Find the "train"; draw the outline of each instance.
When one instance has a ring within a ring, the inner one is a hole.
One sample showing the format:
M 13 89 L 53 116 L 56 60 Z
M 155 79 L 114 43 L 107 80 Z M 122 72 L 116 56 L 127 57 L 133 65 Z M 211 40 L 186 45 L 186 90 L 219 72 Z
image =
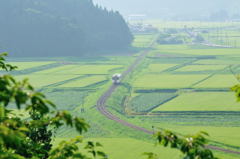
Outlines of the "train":
M 116 75 L 115 73 L 112 77 L 112 80 L 113 84 L 120 84 L 122 75 L 118 73 Z

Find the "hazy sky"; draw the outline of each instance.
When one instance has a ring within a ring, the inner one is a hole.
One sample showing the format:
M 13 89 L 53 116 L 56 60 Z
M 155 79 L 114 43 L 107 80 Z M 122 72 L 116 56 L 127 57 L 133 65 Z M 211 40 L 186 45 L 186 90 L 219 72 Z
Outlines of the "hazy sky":
M 119 11 L 125 16 L 129 15 L 130 14 L 146 14 L 151 17 L 158 17 L 182 15 L 192 14 L 195 15 L 207 15 L 215 11 L 221 10 L 223 9 L 228 11 L 231 13 L 240 13 L 240 0 L 93 0 L 94 2 L 106 7 L 110 9 L 118 10 Z

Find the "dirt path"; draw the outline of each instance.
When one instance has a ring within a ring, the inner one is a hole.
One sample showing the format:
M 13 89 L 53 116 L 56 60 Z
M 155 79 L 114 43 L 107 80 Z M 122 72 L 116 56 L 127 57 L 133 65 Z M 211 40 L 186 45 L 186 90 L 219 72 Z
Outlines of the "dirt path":
M 119 85 L 115 85 L 113 84 L 100 98 L 97 102 L 97 110 L 103 115 L 107 118 L 116 122 L 124 126 L 140 131 L 151 135 L 151 134 L 155 133 L 153 131 L 143 128 L 133 124 L 121 119 L 109 112 L 105 106 L 106 102 L 108 99 L 116 89 L 117 87 L 118 89 Z M 122 79 L 123 79 L 136 68 L 138 64 L 140 64 L 149 52 L 149 49 L 147 49 L 139 56 L 136 59 L 133 63 L 133 64 L 129 66 L 129 67 L 122 75 Z M 235 154 L 239 154 L 240 156 L 240 152 L 236 151 L 234 151 L 218 147 L 208 145 L 210 146 L 205 146 L 210 149 L 219 151 L 227 153 Z M 153 42 L 150 46 L 149 48 L 154 45 L 155 42 Z

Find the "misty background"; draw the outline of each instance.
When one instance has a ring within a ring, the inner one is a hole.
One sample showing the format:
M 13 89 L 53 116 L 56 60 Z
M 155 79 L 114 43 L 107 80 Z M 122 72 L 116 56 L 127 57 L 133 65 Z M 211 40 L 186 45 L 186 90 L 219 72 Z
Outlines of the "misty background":
M 167 0 L 169 1 L 163 0 L 92 0 L 97 4 L 107 7 L 109 9 L 119 10 L 122 15 L 126 18 L 128 15 L 135 14 L 145 14 L 147 18 L 160 18 L 164 20 L 218 20 L 222 15 L 224 21 L 226 18 L 236 19 L 240 18 L 240 0 Z M 219 18 L 213 18 L 218 14 Z
M 20 0 L 2 0 L 0 3 L 0 52 L 10 52 L 12 56 L 90 56 L 108 54 L 121 54 L 132 50 L 133 35 L 132 34 L 134 29 L 140 27 L 139 31 L 147 26 L 132 26 L 125 21 L 131 15 L 142 14 L 147 19 L 169 20 L 178 21 L 192 21 L 196 20 L 209 21 L 231 21 L 233 20 L 240 21 L 240 4 L 239 0 L 167 0 L 169 1 L 161 0 Z M 153 27 L 148 30 L 156 31 Z

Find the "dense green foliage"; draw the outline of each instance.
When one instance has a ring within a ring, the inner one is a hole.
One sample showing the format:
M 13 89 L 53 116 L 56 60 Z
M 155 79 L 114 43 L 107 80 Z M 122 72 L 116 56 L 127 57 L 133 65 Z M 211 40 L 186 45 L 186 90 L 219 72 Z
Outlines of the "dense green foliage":
M 78 56 L 84 54 L 90 54 L 95 52 L 112 51 L 118 51 L 126 49 L 130 47 L 133 38 L 126 23 L 123 18 L 119 13 L 120 12 L 109 11 L 93 4 L 91 0 L 26 0 L 20 1 L 16 0 L 0 1 L 0 17 L 1 21 L 0 23 L 1 27 L 0 34 L 0 45 L 5 51 L 12 52 L 14 57 L 15 56 Z
M 80 152 L 78 144 L 82 142 L 82 137 L 77 137 L 68 142 L 64 141 L 55 147 L 53 149 L 51 142 L 55 131 L 64 125 L 75 128 L 80 135 L 90 127 L 82 118 L 72 116 L 68 111 L 57 111 L 55 105 L 50 101 L 46 99 L 45 95 L 39 92 L 35 91 L 33 87 L 29 84 L 27 80 L 19 81 L 15 80 L 15 78 L 10 75 L 2 75 L 0 78 L 0 148 L 0 159 L 22 159 L 26 158 L 37 159 L 59 159 L 74 158 L 89 159 L 89 155 L 84 154 Z M 106 154 L 97 149 L 102 145 L 98 143 L 88 142 L 84 148 L 94 159 L 98 156 L 101 158 L 106 158 Z M 7 54 L 0 54 L 0 68 L 6 71 L 15 69 L 16 67 L 6 64 L 4 57 Z M 22 110 L 29 114 L 28 118 L 21 117 L 13 112 L 8 107 L 13 104 L 17 109 Z
M 206 148 L 205 144 L 207 143 L 205 136 L 208 136 L 208 134 L 204 132 L 202 132 L 193 136 L 190 136 L 180 137 L 180 135 L 178 135 L 172 132 L 168 131 L 164 131 L 156 134 L 158 142 L 162 145 L 166 147 L 169 146 L 172 148 L 178 149 L 185 155 L 184 159 L 218 159 L 213 155 L 212 151 L 207 148 Z

